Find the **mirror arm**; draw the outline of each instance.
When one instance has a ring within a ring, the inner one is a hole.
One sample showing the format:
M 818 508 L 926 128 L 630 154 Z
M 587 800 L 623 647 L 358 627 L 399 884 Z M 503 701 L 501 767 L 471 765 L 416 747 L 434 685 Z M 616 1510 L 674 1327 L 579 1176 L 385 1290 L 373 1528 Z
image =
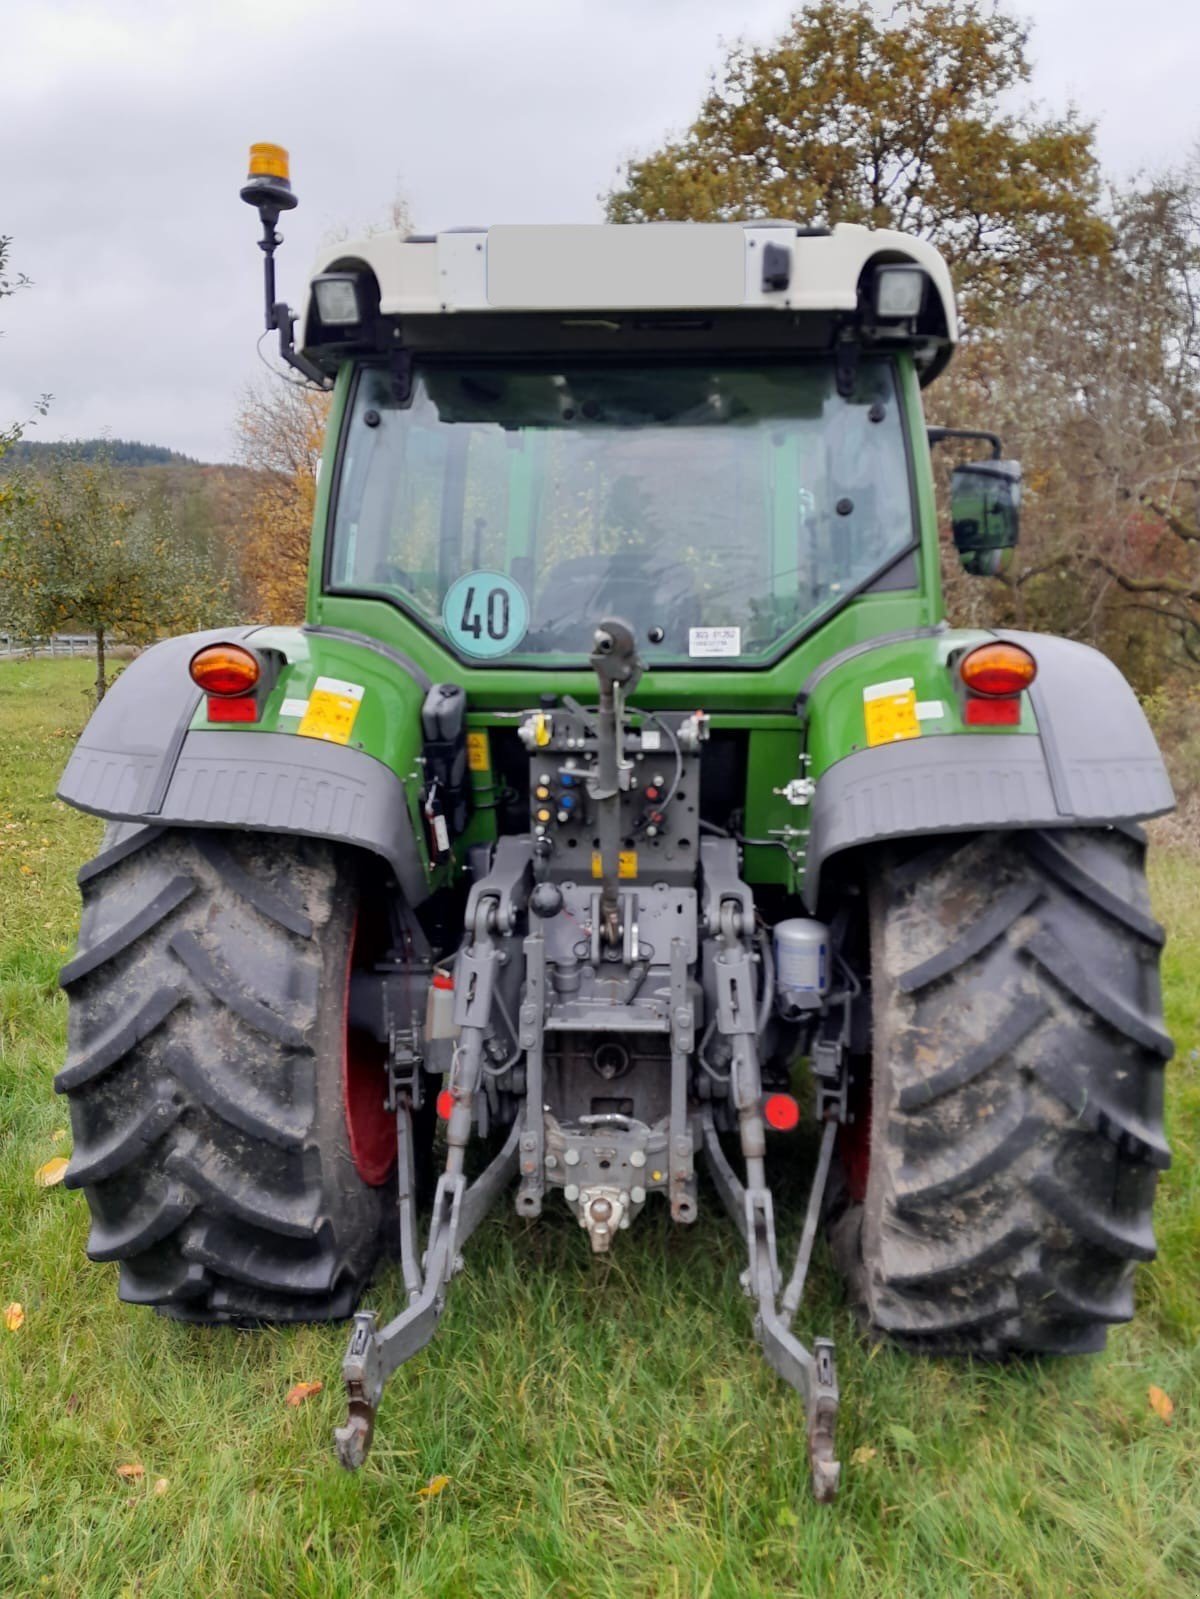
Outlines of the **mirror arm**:
M 929 427 L 927 431 L 928 441 L 931 448 L 948 439 L 975 439 L 987 441 L 991 446 L 993 460 L 1002 459 L 1002 442 L 999 436 L 993 433 L 980 430 L 943 427 Z

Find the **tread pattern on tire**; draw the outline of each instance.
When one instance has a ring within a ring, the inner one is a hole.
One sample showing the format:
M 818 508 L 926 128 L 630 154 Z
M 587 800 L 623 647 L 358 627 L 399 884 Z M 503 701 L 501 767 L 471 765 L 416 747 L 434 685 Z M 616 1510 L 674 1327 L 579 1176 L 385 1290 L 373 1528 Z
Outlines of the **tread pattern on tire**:
M 55 1085 L 70 1098 L 75 1146 L 65 1183 L 84 1189 L 93 1219 L 87 1250 L 92 1259 L 120 1262 L 120 1297 L 190 1320 L 213 1322 L 319 1321 L 351 1313 L 380 1249 L 382 1192 L 363 1184 L 351 1161 L 342 1108 L 341 1062 L 346 970 L 357 892 L 349 857 L 318 841 L 121 826 L 110 829 L 99 855 L 79 873 L 84 902 L 78 951 L 61 975 L 70 998 L 68 1057 Z
M 858 1307 L 873 1327 L 914 1348 L 998 1357 L 1015 1353 L 1071 1353 L 1102 1348 L 1108 1325 L 1130 1319 L 1134 1263 L 1153 1258 L 1152 1206 L 1158 1173 L 1171 1161 L 1162 1126 L 1164 1067 L 1173 1050 L 1162 1024 L 1158 961 L 1164 935 L 1151 914 L 1144 874 L 1145 837 L 1137 829 L 1076 829 L 967 836 L 950 849 L 943 839 L 915 858 L 880 857 L 870 890 L 874 1026 L 869 1177 L 863 1204 L 838 1200 L 831 1211 L 833 1247 Z

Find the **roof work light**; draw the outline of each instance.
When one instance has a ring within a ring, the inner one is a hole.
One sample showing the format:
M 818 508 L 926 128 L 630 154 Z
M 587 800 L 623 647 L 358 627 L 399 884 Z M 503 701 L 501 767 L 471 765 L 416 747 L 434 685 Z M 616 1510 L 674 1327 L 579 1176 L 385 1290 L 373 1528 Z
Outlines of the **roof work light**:
M 877 319 L 890 321 L 914 319 L 920 314 L 924 298 L 927 278 L 924 268 L 914 265 L 884 265 L 876 271 L 874 290 L 874 308 Z
M 360 304 L 357 275 L 352 273 L 327 273 L 314 278 L 312 286 L 321 323 L 326 327 L 346 327 L 355 325 L 362 320 L 362 308 Z

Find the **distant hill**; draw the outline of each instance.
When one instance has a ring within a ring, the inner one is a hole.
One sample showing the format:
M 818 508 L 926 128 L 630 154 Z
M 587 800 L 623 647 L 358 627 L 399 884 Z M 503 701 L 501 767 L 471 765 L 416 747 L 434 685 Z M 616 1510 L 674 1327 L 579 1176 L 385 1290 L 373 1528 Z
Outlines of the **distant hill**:
M 0 460 L 6 465 L 46 465 L 63 458 L 87 461 L 105 457 L 116 465 L 133 466 L 202 465 L 198 460 L 165 447 L 124 439 L 94 438 L 90 439 L 50 442 L 19 440 Z

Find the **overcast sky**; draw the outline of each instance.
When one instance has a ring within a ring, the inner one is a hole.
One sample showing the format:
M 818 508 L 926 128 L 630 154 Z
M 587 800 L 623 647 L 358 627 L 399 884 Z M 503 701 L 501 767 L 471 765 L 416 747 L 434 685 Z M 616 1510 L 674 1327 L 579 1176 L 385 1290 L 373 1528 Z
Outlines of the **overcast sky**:
M 399 192 L 421 228 L 500 221 L 601 220 L 600 196 L 623 160 L 690 122 L 725 38 L 770 39 L 794 8 L 787 0 L 82 0 L 0 0 L 0 234 L 13 235 L 12 261 L 36 286 L 0 305 L 0 425 L 27 416 L 41 391 L 55 394 L 51 414 L 28 436 L 47 439 L 109 434 L 163 444 L 207 460 L 229 459 L 238 390 L 256 374 L 261 288 L 256 215 L 238 201 L 249 142 L 265 138 L 288 146 L 301 209 L 283 221 L 280 290 L 295 304 L 322 234 L 379 220 Z M 1071 100 L 1098 123 L 1102 161 L 1120 174 L 1179 161 L 1200 136 L 1200 6 L 1190 0 L 1031 0 L 1012 9 L 1033 21 L 1034 93 L 1051 110 Z

